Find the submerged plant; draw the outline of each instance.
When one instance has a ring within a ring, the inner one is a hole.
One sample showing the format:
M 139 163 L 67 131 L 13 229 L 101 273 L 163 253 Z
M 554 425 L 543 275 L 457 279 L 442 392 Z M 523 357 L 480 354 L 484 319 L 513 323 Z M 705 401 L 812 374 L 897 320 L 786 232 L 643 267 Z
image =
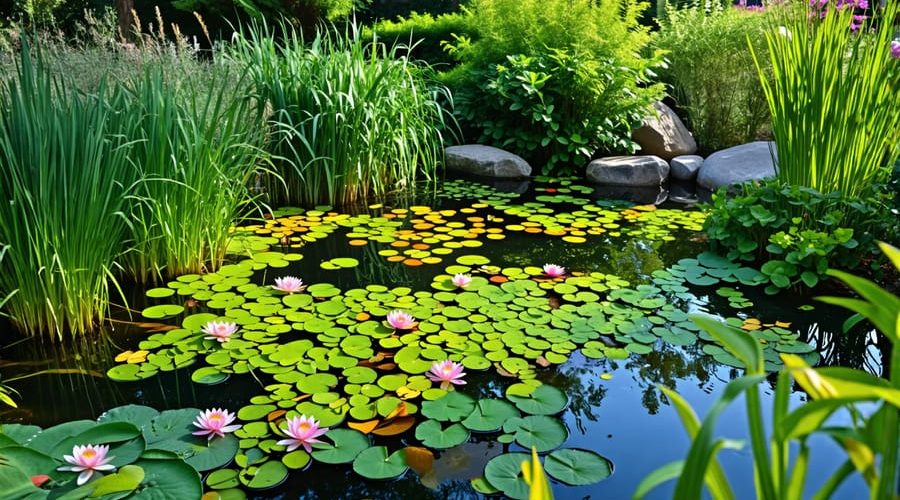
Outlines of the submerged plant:
M 268 121 L 272 130 L 271 143 L 281 180 L 272 179 L 267 186 L 274 201 L 313 205 L 319 203 L 347 203 L 370 196 L 410 188 L 418 178 L 433 179 L 443 158 L 444 134 L 453 120 L 442 103 L 451 99 L 445 89 L 428 81 L 429 69 L 413 63 L 405 57 L 406 49 L 363 39 L 354 27 L 344 33 L 333 30 L 320 30 L 310 44 L 305 43 L 301 34 L 289 27 L 284 37 L 277 41 L 266 26 L 236 35 L 228 55 L 242 66 L 254 84 L 259 107 L 269 111 Z
M 432 381 L 441 383 L 440 388 L 447 391 L 452 385 L 463 385 L 467 383 L 462 379 L 466 375 L 463 371 L 463 365 L 449 360 L 439 362 L 435 362 L 427 373 L 427 377 Z
M 287 447 L 286 451 L 291 452 L 302 446 L 308 452 L 312 451 L 311 445 L 315 443 L 322 443 L 317 438 L 327 433 L 329 429 L 325 427 L 320 428 L 318 422 L 315 418 L 302 415 L 286 419 L 287 427 L 281 427 L 281 429 L 289 438 L 280 440 L 275 444 Z
M 108 471 L 115 470 L 115 467 L 109 463 L 114 457 L 108 455 L 109 449 L 109 445 L 98 445 L 96 446 L 88 444 L 83 446 L 75 445 L 71 455 L 65 455 L 64 460 L 72 465 L 59 467 L 58 471 L 64 471 L 79 472 L 77 484 L 81 485 L 87 482 L 95 472 Z
M 241 427 L 241 425 L 230 425 L 235 419 L 234 413 L 221 409 L 214 408 L 203 411 L 197 418 L 193 425 L 201 430 L 192 432 L 193 435 L 206 436 L 209 441 L 216 437 L 224 437 L 226 433 L 233 432 Z

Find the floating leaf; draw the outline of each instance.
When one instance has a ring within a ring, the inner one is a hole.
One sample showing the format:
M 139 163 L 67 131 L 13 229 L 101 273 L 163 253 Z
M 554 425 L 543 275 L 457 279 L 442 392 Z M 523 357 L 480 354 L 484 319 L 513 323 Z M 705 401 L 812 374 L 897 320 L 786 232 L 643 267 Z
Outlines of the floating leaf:
M 378 446 L 369 448 L 359 453 L 353 462 L 353 470 L 362 476 L 369 479 L 390 479 L 404 474 L 408 468 L 403 450 L 399 450 L 389 455 L 387 447 L 382 446 Z
M 575 486 L 593 484 L 609 477 L 612 473 L 613 467 L 611 462 L 593 451 L 577 449 L 562 449 L 549 454 L 545 459 L 544 468 L 548 475 L 564 483 Z

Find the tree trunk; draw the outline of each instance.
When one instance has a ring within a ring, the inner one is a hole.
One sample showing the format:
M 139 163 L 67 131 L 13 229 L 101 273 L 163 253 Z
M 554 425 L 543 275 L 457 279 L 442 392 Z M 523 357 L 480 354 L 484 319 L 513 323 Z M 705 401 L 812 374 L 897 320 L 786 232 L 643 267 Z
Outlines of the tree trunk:
M 118 20 L 118 26 L 120 37 L 127 42 L 133 41 L 133 28 L 134 30 L 133 18 L 134 0 L 115 0 Z

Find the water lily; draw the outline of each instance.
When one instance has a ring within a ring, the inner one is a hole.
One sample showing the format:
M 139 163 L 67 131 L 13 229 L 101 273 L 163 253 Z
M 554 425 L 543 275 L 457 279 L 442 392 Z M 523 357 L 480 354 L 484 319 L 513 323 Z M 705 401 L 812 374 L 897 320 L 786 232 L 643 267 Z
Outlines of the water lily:
M 224 437 L 225 433 L 233 432 L 241 427 L 241 425 L 230 425 L 235 419 L 235 414 L 223 409 L 208 409 L 200 413 L 193 425 L 201 429 L 191 434 L 201 436 L 206 435 L 210 441 L 215 436 Z
M 64 460 L 72 465 L 58 467 L 59 471 L 81 472 L 77 479 L 77 485 L 82 485 L 90 479 L 94 472 L 107 471 L 115 470 L 115 466 L 108 463 L 115 457 L 107 456 L 109 449 L 109 445 L 92 445 L 88 444 L 83 446 L 74 445 L 72 455 L 64 455 Z
M 558 278 L 564 276 L 566 272 L 566 268 L 555 264 L 545 264 L 542 269 L 545 276 L 552 278 Z
M 203 338 L 210 340 L 216 340 L 221 343 L 227 342 L 230 338 L 238 329 L 237 324 L 229 322 L 224 322 L 210 321 L 203 327 L 202 331 L 208 335 Z
M 408 330 L 413 328 L 416 324 L 414 318 L 407 312 L 400 310 L 395 310 L 387 314 L 387 323 L 393 328 L 397 330 Z
M 451 278 L 451 283 L 455 286 L 460 288 L 464 288 L 468 286 L 472 282 L 472 278 L 467 275 L 459 273 L 455 275 Z
M 900 59 L 900 40 L 894 40 L 891 42 L 890 51 L 891 57 L 896 59 Z
M 434 382 L 441 382 L 441 389 L 446 390 L 450 388 L 451 384 L 456 385 L 463 385 L 467 383 L 462 378 L 466 375 L 463 371 L 463 365 L 449 360 L 439 362 L 435 362 L 427 374 L 427 377 Z
M 292 276 L 286 276 L 275 279 L 275 285 L 271 286 L 276 290 L 288 294 L 303 292 L 306 288 L 306 285 L 304 285 L 302 279 Z
M 286 439 L 280 440 L 275 444 L 287 446 L 286 452 L 290 452 L 302 446 L 308 452 L 312 451 L 311 444 L 322 442 L 316 438 L 326 433 L 330 429 L 326 427 L 320 428 L 318 422 L 313 417 L 301 416 L 287 419 L 287 427 L 281 427 L 281 430 L 290 438 Z

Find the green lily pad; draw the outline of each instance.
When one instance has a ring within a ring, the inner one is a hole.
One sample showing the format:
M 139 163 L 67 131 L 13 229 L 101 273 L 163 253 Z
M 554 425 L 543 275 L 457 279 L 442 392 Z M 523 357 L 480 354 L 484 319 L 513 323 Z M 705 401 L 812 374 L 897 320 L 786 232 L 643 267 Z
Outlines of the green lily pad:
M 534 389 L 529 395 L 525 396 L 512 394 L 507 390 L 506 397 L 515 404 L 517 408 L 523 412 L 535 415 L 553 415 L 562 412 L 568 403 L 568 399 L 564 392 L 557 388 L 547 384 L 543 384 Z
M 490 485 L 503 492 L 503 494 L 513 499 L 520 500 L 528 499 L 529 488 L 522 475 L 522 463 L 532 458 L 529 454 L 521 453 L 507 453 L 493 458 L 485 465 L 485 478 Z
M 499 430 L 508 419 L 519 417 L 519 411 L 511 404 L 505 401 L 496 399 L 481 399 L 476 403 L 475 407 L 469 415 L 462 421 L 462 425 L 471 430 L 479 432 L 493 432 Z
M 511 419 L 504 424 L 504 431 L 511 432 L 515 431 L 515 439 L 518 444 L 527 449 L 536 448 L 538 452 L 546 452 L 561 446 L 568 437 L 568 432 L 565 426 L 559 419 L 544 415 L 535 415 L 517 419 Z
M 458 423 L 453 424 L 443 429 L 441 423 L 435 420 L 426 420 L 418 425 L 415 432 L 415 436 L 426 446 L 430 448 L 443 449 L 451 448 L 465 442 L 469 436 L 469 431 L 462 425 Z
M 399 450 L 389 455 L 387 447 L 381 446 L 369 448 L 363 451 L 357 456 L 353 462 L 353 468 L 355 472 L 368 479 L 389 479 L 397 477 L 405 473 L 408 470 L 404 450 Z
M 544 467 L 548 475 L 564 483 L 574 486 L 588 485 L 601 481 L 611 475 L 613 470 L 612 462 L 593 451 L 577 449 L 563 449 L 552 452 L 545 458 Z
M 185 309 L 183 306 L 175 304 L 164 304 L 160 305 L 157 305 L 146 308 L 142 311 L 142 316 L 148 319 L 161 319 L 178 315 L 182 313 Z
M 358 431 L 351 429 L 332 429 L 324 436 L 332 441 L 333 445 L 327 448 L 317 449 L 312 452 L 313 458 L 323 463 L 334 464 L 348 463 L 353 461 L 361 452 L 369 447 L 369 441 L 367 437 Z
M 444 396 L 435 400 L 425 401 L 422 404 L 421 413 L 426 417 L 442 422 L 457 422 L 470 415 L 475 408 L 476 402 L 472 397 L 460 392 L 455 391 L 448 393 Z

